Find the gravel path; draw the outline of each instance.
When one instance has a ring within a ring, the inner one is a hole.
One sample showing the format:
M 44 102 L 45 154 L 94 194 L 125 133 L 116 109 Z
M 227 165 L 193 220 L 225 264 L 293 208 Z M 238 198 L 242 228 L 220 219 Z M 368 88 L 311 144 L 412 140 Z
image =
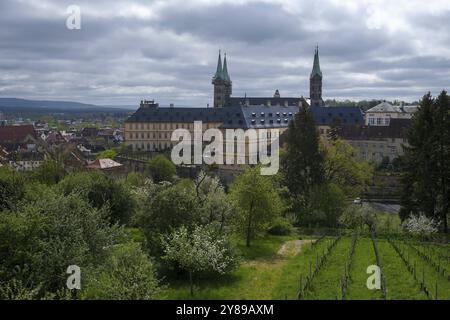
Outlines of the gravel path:
M 281 247 L 278 252 L 279 255 L 288 256 L 295 256 L 300 253 L 301 250 L 304 245 L 309 244 L 315 241 L 316 240 L 291 240 L 293 241 L 288 241 L 284 243 Z

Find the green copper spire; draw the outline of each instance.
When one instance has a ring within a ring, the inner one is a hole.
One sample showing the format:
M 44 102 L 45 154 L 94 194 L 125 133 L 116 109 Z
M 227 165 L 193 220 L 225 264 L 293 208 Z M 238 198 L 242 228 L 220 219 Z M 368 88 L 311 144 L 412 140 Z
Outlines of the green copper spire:
M 227 68 L 227 64 L 226 53 L 225 53 L 223 69 L 222 76 L 223 74 L 223 79 L 226 81 L 230 82 L 231 81 L 229 76 Z
M 313 71 L 312 69 L 311 77 L 315 76 L 316 75 L 320 75 L 318 76 L 322 77 L 322 73 L 320 68 L 319 53 L 318 46 L 317 46 L 315 51 L 314 60 Z
M 223 71 L 222 66 L 221 53 L 219 49 L 219 54 L 217 68 L 216 72 L 214 76 L 214 79 L 223 79 Z

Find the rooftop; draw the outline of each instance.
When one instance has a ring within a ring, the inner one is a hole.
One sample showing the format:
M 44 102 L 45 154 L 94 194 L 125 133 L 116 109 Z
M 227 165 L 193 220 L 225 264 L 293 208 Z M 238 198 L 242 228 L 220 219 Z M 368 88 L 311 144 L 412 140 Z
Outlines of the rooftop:
M 33 125 L 13 125 L 9 126 L 0 126 L 0 144 L 11 144 L 24 143 L 27 137 L 30 136 L 35 139 L 37 139 L 37 134 L 35 130 Z
M 390 126 L 351 126 L 343 127 L 340 132 L 341 138 L 348 140 L 374 140 L 392 138 L 406 138 L 408 129 L 410 124 L 411 120 L 407 119 L 390 119 Z

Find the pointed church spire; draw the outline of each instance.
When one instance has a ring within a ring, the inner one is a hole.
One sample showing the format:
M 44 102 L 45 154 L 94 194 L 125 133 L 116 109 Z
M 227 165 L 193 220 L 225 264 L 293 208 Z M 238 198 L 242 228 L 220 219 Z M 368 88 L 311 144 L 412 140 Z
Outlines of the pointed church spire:
M 216 72 L 214 76 L 214 79 L 223 79 L 223 72 L 222 65 L 221 52 L 219 49 L 219 54 L 218 59 L 217 68 Z
M 224 80 L 229 82 L 231 81 L 229 76 L 227 68 L 227 63 L 226 54 L 225 52 L 224 59 L 223 69 L 222 73 L 223 77 Z
M 314 62 L 313 69 L 311 74 L 311 78 L 312 77 L 316 75 L 320 75 L 318 76 L 322 77 L 322 73 L 320 68 L 319 53 L 319 48 L 320 47 L 316 46 L 314 58 Z

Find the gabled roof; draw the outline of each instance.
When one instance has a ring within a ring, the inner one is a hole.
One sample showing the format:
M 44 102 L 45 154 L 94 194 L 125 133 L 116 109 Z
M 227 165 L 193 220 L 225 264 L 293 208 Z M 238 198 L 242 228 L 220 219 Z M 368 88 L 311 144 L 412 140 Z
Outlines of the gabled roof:
M 419 106 L 394 106 L 387 102 L 383 102 L 366 111 L 366 113 L 413 113 L 417 111 L 418 107 Z
M 394 106 L 389 103 L 384 101 L 384 102 L 381 103 L 370 109 L 366 111 L 366 113 L 379 112 L 398 112 L 398 111 Z

